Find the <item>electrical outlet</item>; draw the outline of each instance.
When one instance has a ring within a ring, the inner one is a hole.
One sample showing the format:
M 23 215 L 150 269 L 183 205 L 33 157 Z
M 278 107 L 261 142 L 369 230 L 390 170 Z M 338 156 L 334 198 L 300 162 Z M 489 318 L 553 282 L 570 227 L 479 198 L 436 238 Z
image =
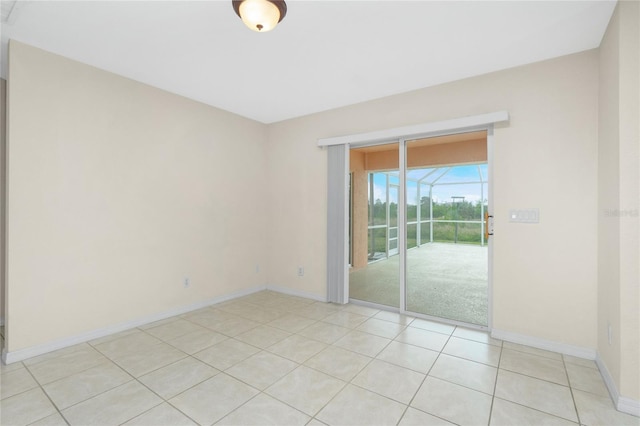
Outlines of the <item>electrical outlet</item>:
M 303 275 L 304 277 L 304 267 L 302 266 L 298 266 L 297 272 L 298 276 L 302 277 Z
M 187 277 L 184 278 L 184 284 L 183 282 L 184 288 L 186 288 L 190 287 L 190 279 Z
M 259 273 L 260 272 L 260 268 L 259 264 L 256 264 L 255 267 L 255 273 Z

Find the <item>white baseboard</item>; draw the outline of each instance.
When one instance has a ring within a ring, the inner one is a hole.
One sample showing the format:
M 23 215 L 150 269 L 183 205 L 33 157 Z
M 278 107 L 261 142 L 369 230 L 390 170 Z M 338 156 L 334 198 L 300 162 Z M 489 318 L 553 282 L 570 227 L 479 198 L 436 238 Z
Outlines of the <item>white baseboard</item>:
M 614 380 L 604 362 L 601 358 L 599 354 L 596 355 L 596 363 L 615 406 L 618 411 L 640 417 L 640 401 L 625 397 L 620 395 Z
M 617 402 L 620 396 L 616 385 L 608 369 L 601 358 L 599 354 L 597 354 L 595 361 L 607 388 L 609 392 L 611 398 L 614 402 L 617 406 Z
M 555 352 L 580 358 L 592 360 L 596 360 L 596 350 L 594 349 L 577 346 L 548 340 L 507 331 L 499 330 L 494 328 L 491 332 L 491 337 L 509 342 L 525 345 L 541 349 Z
M 307 292 L 300 290 L 283 287 L 271 284 L 267 284 L 266 289 L 285 294 L 295 296 L 306 298 L 322 302 L 327 302 L 327 299 L 314 293 Z
M 640 401 L 625 397 L 621 396 L 617 400 L 616 406 L 617 410 L 635 416 L 640 417 Z
M 73 336 L 57 340 L 44 344 L 9 352 L 3 349 L 2 359 L 5 364 L 10 364 L 50 352 L 96 339 L 161 320 L 234 299 L 267 289 L 266 285 L 262 285 L 250 288 L 224 295 L 160 313 L 140 318 L 130 321 L 110 326 Z

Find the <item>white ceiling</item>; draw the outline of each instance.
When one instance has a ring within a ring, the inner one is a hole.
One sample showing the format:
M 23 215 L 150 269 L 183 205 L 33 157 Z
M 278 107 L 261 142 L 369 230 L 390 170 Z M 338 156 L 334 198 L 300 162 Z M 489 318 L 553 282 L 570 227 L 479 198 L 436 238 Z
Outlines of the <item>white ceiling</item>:
M 334 108 L 598 47 L 615 6 L 615 1 L 329 1 L 288 1 L 287 17 L 270 33 L 257 33 L 247 29 L 234 12 L 230 1 L 25 1 L 19 0 L 2 26 L 2 76 L 6 75 L 7 40 L 12 38 L 79 61 L 266 123 L 270 123 Z

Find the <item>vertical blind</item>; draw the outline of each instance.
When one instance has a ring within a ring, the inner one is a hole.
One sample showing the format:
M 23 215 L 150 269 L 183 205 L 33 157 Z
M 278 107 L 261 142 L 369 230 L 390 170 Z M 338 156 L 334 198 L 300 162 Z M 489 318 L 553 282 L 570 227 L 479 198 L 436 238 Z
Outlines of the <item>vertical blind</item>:
M 345 170 L 346 152 L 348 145 L 333 145 L 328 147 L 328 165 L 327 198 L 328 202 L 327 217 L 327 301 L 335 303 L 348 303 L 345 299 L 345 243 L 346 239 L 345 230 L 346 219 L 345 214 L 346 180 Z

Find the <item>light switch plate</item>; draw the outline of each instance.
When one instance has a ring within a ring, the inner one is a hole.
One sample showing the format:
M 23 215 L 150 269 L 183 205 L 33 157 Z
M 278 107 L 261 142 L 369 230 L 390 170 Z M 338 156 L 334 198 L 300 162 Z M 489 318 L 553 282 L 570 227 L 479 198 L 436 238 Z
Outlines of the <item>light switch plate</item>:
M 528 209 L 511 209 L 509 212 L 509 222 L 528 223 L 539 223 L 539 209 L 535 208 L 530 208 Z

